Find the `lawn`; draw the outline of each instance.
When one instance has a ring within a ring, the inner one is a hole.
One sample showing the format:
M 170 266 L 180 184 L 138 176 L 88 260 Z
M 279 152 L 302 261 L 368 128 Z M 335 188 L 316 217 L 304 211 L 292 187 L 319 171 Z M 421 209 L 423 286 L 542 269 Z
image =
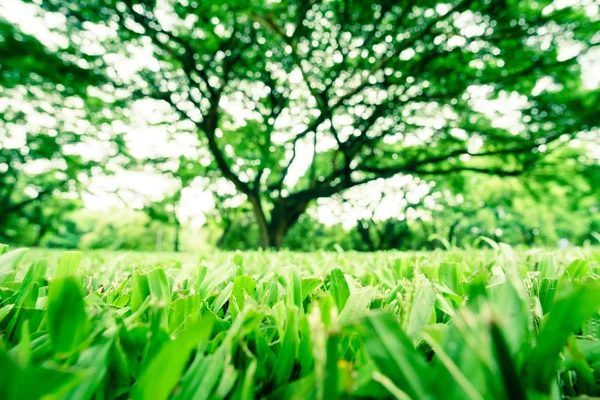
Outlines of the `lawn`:
M 522 252 L 500 244 L 495 249 L 422 253 L 313 253 L 265 252 L 196 254 L 32 251 L 0 249 L 0 274 L 0 398 L 5 399 L 168 399 L 288 399 L 382 398 L 413 399 L 538 399 L 600 395 L 600 250 L 587 248 L 555 252 L 534 251 Z

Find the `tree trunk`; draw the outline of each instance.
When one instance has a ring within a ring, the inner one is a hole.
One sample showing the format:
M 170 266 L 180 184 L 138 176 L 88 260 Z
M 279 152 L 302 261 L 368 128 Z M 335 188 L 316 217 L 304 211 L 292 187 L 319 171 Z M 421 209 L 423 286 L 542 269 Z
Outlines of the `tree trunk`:
M 181 224 L 177 218 L 175 220 L 175 229 L 174 246 L 174 250 L 175 252 L 179 252 L 180 250 L 180 226 Z
M 216 247 L 221 249 L 224 245 L 226 239 L 233 224 L 232 220 L 228 218 L 226 218 L 225 220 L 224 218 L 225 224 L 224 228 L 219 238 L 216 243 Z
M 448 233 L 448 239 L 447 237 L 448 243 L 449 243 L 454 246 L 458 245 L 458 240 L 456 237 L 456 232 L 459 225 L 462 221 L 462 219 L 457 219 L 450 227 Z
M 161 222 L 158 227 L 156 239 L 156 252 L 161 252 L 162 248 L 163 226 Z
M 259 242 L 260 246 L 264 249 L 271 247 L 270 243 L 269 231 L 269 227 L 262 206 L 261 201 L 258 195 L 253 196 L 248 196 L 253 208 L 254 214 L 257 220 L 260 235 Z
M 356 228 L 361 237 L 363 242 L 367 247 L 369 252 L 374 252 L 376 249 L 370 234 L 370 227 L 367 221 L 359 220 L 357 222 Z
M 273 249 L 277 250 L 281 249 L 285 236 L 290 228 L 285 221 L 281 221 L 275 225 L 270 229 L 269 236 L 269 246 Z
M 288 228 L 283 221 L 277 221 L 274 223 L 272 222 L 265 226 L 259 224 L 260 240 L 260 247 L 264 249 L 268 249 L 279 250 L 283 242 L 285 235 L 289 230 L 289 226 Z
M 290 225 L 285 215 L 278 214 L 274 213 L 270 222 L 264 231 L 261 230 L 261 247 L 264 249 L 268 249 L 279 250 L 283 243 L 285 236 L 295 221 Z
M 518 225 L 522 235 L 524 243 L 531 248 L 534 244 L 535 240 L 535 236 L 532 229 L 529 229 L 525 226 L 520 224 Z
M 46 225 L 41 225 L 35 240 L 33 247 L 39 247 L 43 238 L 45 235 L 48 229 L 48 226 Z
M 403 222 L 396 220 L 389 219 L 384 222 L 383 230 L 378 230 L 378 234 L 379 240 L 378 250 L 390 250 L 395 249 L 399 247 L 402 239 L 401 234 L 398 233 L 396 227 Z
M 257 219 L 260 235 L 260 246 L 264 249 L 270 249 L 279 250 L 283 243 L 285 236 L 297 221 L 301 215 L 305 212 L 308 205 L 308 201 L 297 202 L 293 202 L 288 199 L 279 199 L 277 204 L 274 205 L 271 214 L 271 219 L 268 223 L 259 198 L 251 199 L 250 200 L 253 207 L 255 216 Z

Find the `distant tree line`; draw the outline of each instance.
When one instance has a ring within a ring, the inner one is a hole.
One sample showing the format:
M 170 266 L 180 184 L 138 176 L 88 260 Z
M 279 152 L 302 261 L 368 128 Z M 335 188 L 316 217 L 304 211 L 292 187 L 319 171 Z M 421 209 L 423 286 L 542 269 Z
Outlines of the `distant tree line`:
M 435 199 L 434 207 L 427 207 L 423 201 L 403 203 L 398 212 L 399 217 L 380 220 L 365 218 L 357 220 L 355 225 L 348 228 L 339 223 L 329 226 L 318 221 L 310 212 L 303 216 L 285 238 L 281 248 L 297 251 L 338 250 L 374 251 L 381 250 L 429 250 L 453 247 L 485 247 L 489 244 L 479 239 L 483 236 L 497 242 L 534 247 L 557 247 L 559 240 L 566 239 L 570 245 L 600 244 L 600 198 L 583 179 L 579 180 L 579 192 L 554 184 L 532 188 L 519 179 L 505 180 L 496 178 L 477 184 L 478 190 L 455 195 L 444 189 L 430 193 Z M 207 222 L 197 230 L 164 216 L 172 214 L 147 209 L 133 210 L 124 208 L 101 212 L 92 212 L 80 209 L 62 214 L 61 218 L 44 220 L 51 222 L 39 224 L 27 219 L 16 219 L 12 238 L 5 238 L 21 245 L 69 248 L 157 251 L 209 251 L 215 247 L 224 250 L 251 250 L 260 248 L 260 233 L 249 204 L 236 207 L 217 207 L 207 215 Z

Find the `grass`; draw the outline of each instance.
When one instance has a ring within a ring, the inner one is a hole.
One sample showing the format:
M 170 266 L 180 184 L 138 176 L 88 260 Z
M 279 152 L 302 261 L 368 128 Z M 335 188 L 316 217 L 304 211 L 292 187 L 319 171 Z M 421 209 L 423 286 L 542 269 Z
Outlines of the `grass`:
M 0 387 L 1 399 L 220 399 L 328 399 L 342 398 L 453 399 L 538 399 L 600 395 L 600 251 L 591 249 L 556 253 L 516 252 L 503 244 L 494 250 L 407 253 L 218 253 L 201 256 L 188 255 L 93 252 L 86 254 L 0 249 Z

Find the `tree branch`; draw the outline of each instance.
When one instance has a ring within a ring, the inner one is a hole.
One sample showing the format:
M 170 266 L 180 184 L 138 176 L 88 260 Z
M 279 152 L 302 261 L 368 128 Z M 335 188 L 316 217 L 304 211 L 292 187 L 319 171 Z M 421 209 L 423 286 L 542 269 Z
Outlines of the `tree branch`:
M 40 191 L 36 196 L 8 206 L 5 211 L 8 214 L 20 210 L 26 206 L 30 204 L 40 200 L 45 197 L 51 194 L 54 190 L 59 188 L 59 187 L 66 182 L 62 182 L 59 184 L 53 185 L 52 187 L 46 188 Z

